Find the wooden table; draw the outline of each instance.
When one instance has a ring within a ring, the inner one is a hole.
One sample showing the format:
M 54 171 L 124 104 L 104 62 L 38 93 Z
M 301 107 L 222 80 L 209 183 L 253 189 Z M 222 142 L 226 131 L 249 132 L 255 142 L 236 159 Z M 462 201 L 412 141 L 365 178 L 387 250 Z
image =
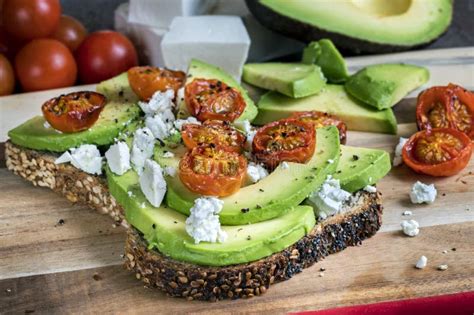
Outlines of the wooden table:
M 379 184 L 379 190 L 383 192 L 385 210 L 381 232 L 361 245 L 331 256 L 288 281 L 272 286 L 265 295 L 247 300 L 223 301 L 217 303 L 193 302 L 168 297 L 159 291 L 147 289 L 121 266 L 125 234 L 123 228 L 114 226 L 110 218 L 80 205 L 72 205 L 65 199 L 46 189 L 34 187 L 6 170 L 0 159 L 0 313 L 106 313 L 225 313 L 229 312 L 282 313 L 290 311 L 316 309 L 469 291 L 474 290 L 474 157 L 469 166 L 456 176 L 438 179 L 416 175 L 404 166 L 395 168 Z M 398 136 L 357 132 L 348 132 L 348 144 L 352 145 L 381 148 L 392 152 L 400 136 L 408 136 L 415 131 L 414 116 L 415 99 L 411 98 L 403 101 L 395 108 L 400 127 Z M 438 190 L 438 198 L 433 205 L 412 205 L 408 193 L 415 180 L 435 184 Z M 417 220 L 421 226 L 421 233 L 412 239 L 400 233 L 400 221 L 410 218 Z M 50 92 L 8 97 L 9 102 L 15 99 L 15 104 L 36 104 Z M 422 254 L 428 257 L 428 266 L 423 270 L 414 269 L 414 265 Z M 413 217 L 401 216 L 404 210 L 413 210 Z M 446 264 L 450 267 L 445 271 L 436 270 L 439 264 Z M 353 67 L 360 66 L 361 59 L 351 61 Z M 474 80 L 458 83 L 474 86 Z M 327 270 L 320 274 L 321 266 Z M 465 76 L 469 80 L 469 73 L 461 74 Z M 439 76 L 433 80 L 443 81 Z

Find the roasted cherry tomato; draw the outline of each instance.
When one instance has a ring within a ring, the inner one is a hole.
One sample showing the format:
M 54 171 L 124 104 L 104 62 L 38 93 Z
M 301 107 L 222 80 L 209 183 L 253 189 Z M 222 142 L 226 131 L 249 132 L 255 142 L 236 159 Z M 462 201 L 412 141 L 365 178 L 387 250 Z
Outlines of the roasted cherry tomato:
M 128 70 L 128 77 L 131 88 L 141 100 L 146 101 L 150 99 L 156 91 L 165 91 L 169 89 L 173 89 L 176 95 L 177 90 L 183 86 L 186 76 L 184 72 L 180 71 L 175 71 L 149 66 L 144 66 L 140 67 L 133 67 Z
M 213 121 L 206 121 L 202 124 L 187 124 L 183 125 L 181 133 L 184 144 L 190 149 L 203 145 L 214 145 L 228 148 L 230 151 L 241 152 L 246 139 L 244 135 L 231 126 L 228 122 L 218 121 Z
M 472 146 L 470 138 L 465 134 L 457 130 L 450 128 L 435 128 L 432 129 L 420 131 L 415 134 L 408 140 L 403 149 L 402 154 L 404 163 L 416 172 L 433 176 L 450 176 L 456 174 L 466 167 L 469 162 L 472 152 Z
M 76 92 L 54 98 L 46 102 L 42 106 L 42 111 L 45 118 L 54 129 L 67 133 L 79 132 L 90 128 L 97 120 L 100 113 L 106 104 L 106 98 L 104 95 L 94 92 L 85 91 L 83 92 Z
M 474 141 L 474 93 L 470 92 L 459 86 L 450 83 L 448 86 L 439 86 L 430 88 L 422 92 L 418 97 L 416 113 L 417 117 L 417 122 L 419 130 L 434 128 L 453 128 L 465 133 Z
M 312 123 L 316 129 L 319 128 L 332 125 L 338 127 L 339 133 L 340 143 L 345 144 L 346 140 L 347 127 L 345 123 L 336 117 L 327 113 L 318 111 L 306 111 L 304 112 L 296 112 L 289 118 L 294 118 L 307 122 Z
M 243 155 L 230 151 L 223 147 L 215 146 L 198 146 L 187 152 L 180 162 L 179 167 L 179 176 L 184 185 L 190 190 L 196 193 L 204 195 L 222 197 L 230 195 L 239 190 L 244 179 L 247 167 L 247 162 Z
M 244 111 L 246 104 L 240 92 L 237 90 L 218 80 L 199 79 L 199 78 L 186 85 L 185 90 L 185 101 L 190 113 L 200 121 L 211 120 L 233 121 L 239 117 Z
M 290 162 L 305 163 L 313 156 L 316 145 L 316 138 L 315 129 L 313 124 L 296 119 L 284 119 L 267 124 L 258 130 L 254 138 L 252 145 L 253 152 L 258 161 L 265 163 L 269 169 L 273 169 L 281 162 L 286 161 Z

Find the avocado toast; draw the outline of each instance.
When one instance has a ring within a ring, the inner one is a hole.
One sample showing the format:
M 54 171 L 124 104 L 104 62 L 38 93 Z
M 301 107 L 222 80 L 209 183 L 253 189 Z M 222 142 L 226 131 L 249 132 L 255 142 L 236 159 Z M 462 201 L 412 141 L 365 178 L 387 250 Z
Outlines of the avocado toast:
M 111 139 L 101 140 L 84 139 L 71 146 L 97 144 L 101 150 L 109 152 L 117 142 L 125 143 L 131 150 L 133 167 L 117 173 L 110 162 L 104 167 L 105 173 L 90 174 L 70 164 L 58 162 L 66 153 L 74 156 L 78 149 L 60 154 L 70 148 L 61 141 L 44 141 L 49 147 L 36 148 L 34 144 L 17 140 L 30 129 L 26 126 L 16 128 L 6 146 L 7 167 L 36 185 L 48 187 L 64 195 L 73 202 L 83 202 L 100 211 L 106 213 L 129 228 L 126 245 L 126 266 L 148 285 L 165 290 L 170 295 L 202 300 L 249 297 L 262 294 L 275 282 L 285 280 L 328 255 L 358 244 L 364 239 L 375 234 L 381 224 L 382 209 L 379 194 L 372 185 L 390 170 L 387 152 L 339 146 L 339 130 L 332 126 L 317 129 L 308 123 L 300 123 L 293 118 L 279 126 L 291 128 L 298 126 L 296 133 L 306 132 L 308 139 L 316 143 L 312 151 L 306 150 L 306 160 L 284 160 L 274 165 L 264 155 L 266 150 L 245 159 L 249 166 L 266 169 L 267 174 L 249 183 L 243 183 L 235 190 L 217 197 L 191 189 L 181 175 L 182 160 L 201 147 L 189 149 L 171 127 L 164 138 L 156 137 L 157 132 L 165 132 L 151 123 L 158 118 L 138 114 L 124 122 Z M 221 209 L 212 213 L 211 218 L 217 218 L 219 231 L 226 234 L 225 240 L 200 240 L 196 231 L 190 232 L 188 227 L 199 202 L 222 202 Z M 124 105 L 130 101 L 135 102 L 125 75 L 100 84 L 98 89 L 114 102 L 123 101 L 123 108 L 136 108 L 136 104 Z M 318 209 L 318 202 L 324 201 L 322 188 L 331 186 L 336 181 L 340 192 L 347 196 L 339 201 L 338 209 Z M 135 147 L 145 145 L 137 139 L 146 136 L 146 126 L 158 140 L 152 147 L 153 151 L 142 166 L 133 156 Z M 197 79 L 212 81 L 217 75 L 217 87 L 228 93 L 234 93 L 234 83 L 226 81 L 215 67 L 209 66 L 205 72 L 193 74 Z M 159 186 L 148 187 L 148 175 L 156 181 L 158 168 L 166 186 L 166 195 Z M 248 118 L 240 125 L 237 117 L 235 124 L 249 140 L 252 133 Z M 255 147 L 224 155 L 230 158 L 241 158 L 244 152 L 258 152 Z M 96 129 L 105 121 L 116 123 L 115 118 L 103 120 L 107 104 L 96 124 L 86 131 Z M 350 155 L 359 157 L 342 165 L 339 160 Z M 244 97 L 242 115 L 252 106 Z M 191 117 L 187 117 L 186 124 L 202 125 Z M 188 96 L 181 97 L 178 91 L 175 103 Z M 264 128 L 255 131 L 257 140 Z M 202 111 L 192 114 L 200 119 Z M 139 105 L 146 114 L 148 107 Z M 236 129 L 225 123 L 223 128 Z M 69 136 L 77 137 L 81 133 L 74 133 Z M 69 135 L 59 134 L 67 139 Z M 147 104 L 153 106 L 151 99 Z M 224 149 L 220 154 L 227 154 Z

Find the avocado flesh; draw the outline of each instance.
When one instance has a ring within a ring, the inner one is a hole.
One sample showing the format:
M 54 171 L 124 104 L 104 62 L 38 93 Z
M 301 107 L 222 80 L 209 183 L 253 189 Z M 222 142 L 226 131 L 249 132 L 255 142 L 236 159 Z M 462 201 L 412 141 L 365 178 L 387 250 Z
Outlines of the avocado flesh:
M 215 79 L 223 82 L 229 86 L 234 88 L 240 92 L 246 104 L 244 111 L 241 116 L 236 119 L 236 122 L 240 122 L 246 120 L 253 121 L 257 114 L 257 108 L 245 89 L 231 76 L 218 67 L 196 59 L 192 59 L 189 66 L 186 83 L 187 84 L 191 82 L 196 78 L 205 79 Z M 177 117 L 180 118 L 185 118 L 190 116 L 188 110 L 184 101 L 180 101 Z
M 221 228 L 229 234 L 225 243 L 211 243 L 203 242 L 199 244 L 195 244 L 193 239 L 185 232 L 185 224 L 186 216 L 170 208 L 163 206 L 156 208 L 148 203 L 140 188 L 137 174 L 131 170 L 121 176 L 114 175 L 107 167 L 107 175 L 108 185 L 111 193 L 124 208 L 127 221 L 142 233 L 149 246 L 158 250 L 164 255 L 176 260 L 200 265 L 213 266 L 224 266 L 254 261 L 280 251 L 295 243 L 310 231 L 315 226 L 315 218 L 311 207 L 303 206 L 294 207 L 281 216 L 268 221 L 250 225 L 234 226 L 225 226 Z M 128 194 L 130 190 L 133 194 L 130 198 Z
M 377 149 L 371 149 L 341 145 L 341 154 L 337 169 L 333 176 L 335 179 L 339 179 L 341 188 L 352 193 L 364 188 L 365 186 L 374 184 L 388 173 L 391 168 L 391 163 L 389 155 L 386 151 Z
M 279 92 L 290 97 L 297 98 L 308 96 L 318 93 L 326 85 L 326 79 L 323 74 L 320 67 L 312 64 L 294 63 L 280 63 L 274 62 L 272 63 L 251 63 L 244 65 L 243 74 L 242 78 L 245 82 L 261 88 Z
M 140 109 L 136 104 L 112 101 L 106 105 L 100 114 L 98 119 L 92 127 L 84 131 L 73 133 L 61 133 L 50 127 L 46 129 L 44 116 L 37 116 L 27 121 L 21 125 L 9 131 L 8 135 L 13 143 L 28 148 L 38 150 L 43 150 L 55 152 L 63 152 L 75 147 L 85 144 L 108 145 L 114 142 L 114 138 L 118 137 L 121 131 L 125 129 L 127 125 L 135 120 L 140 114 Z
M 330 38 L 338 46 L 358 53 L 363 52 L 379 53 L 399 51 L 426 44 L 431 42 L 441 35 L 447 29 L 451 22 L 453 7 L 452 0 L 433 0 L 361 1 L 291 0 L 246 0 L 248 8 L 260 22 L 271 29 L 300 40 L 308 42 L 322 38 Z
M 349 75 L 345 61 L 343 57 L 334 45 L 331 40 L 323 39 L 316 42 L 312 42 L 304 49 L 303 53 L 302 62 L 306 64 L 314 64 L 318 65 L 329 82 L 334 83 L 341 83 L 345 82 Z
M 113 100 L 121 102 L 125 102 L 136 103 L 139 99 L 133 91 L 129 84 L 127 71 L 110 79 L 99 83 L 96 88 L 97 92 L 98 92 L 106 96 L 108 100 Z
M 253 123 L 257 125 L 263 125 L 270 122 L 288 117 L 295 112 L 316 110 L 336 115 L 345 122 L 349 130 L 396 134 L 397 130 L 397 123 L 392 109 L 387 109 L 379 111 L 359 101 L 347 94 L 343 86 L 328 84 L 320 93 L 316 95 L 298 99 L 294 99 L 275 92 L 269 92 L 262 96 L 258 103 L 259 113 Z
M 283 169 L 280 165 L 268 176 L 254 184 L 243 187 L 238 191 L 230 196 L 221 198 L 224 202 L 224 206 L 219 215 L 221 223 L 225 225 L 238 225 L 263 221 L 282 216 L 294 207 L 300 204 L 310 193 L 318 188 L 327 177 L 335 171 L 339 157 L 339 141 L 337 128 L 332 126 L 317 130 L 317 143 L 315 153 L 310 161 L 304 164 L 289 162 L 289 169 Z M 176 177 L 167 177 L 168 190 L 164 200 L 168 206 L 188 216 L 195 199 L 201 197 L 197 194 L 192 192 L 184 186 L 177 173 Z M 158 147 L 155 153 L 155 160 L 164 167 L 171 166 L 178 169 L 180 159 L 186 150 L 182 147 L 175 149 L 170 149 Z M 163 158 L 164 149 L 175 153 L 174 158 Z M 327 160 L 332 160 L 335 162 L 331 164 Z
M 425 68 L 411 65 L 399 64 L 380 64 L 366 67 L 350 77 L 347 81 L 345 85 L 346 90 L 349 94 L 363 102 L 380 110 L 392 107 L 410 92 L 426 83 L 429 79 L 429 71 Z

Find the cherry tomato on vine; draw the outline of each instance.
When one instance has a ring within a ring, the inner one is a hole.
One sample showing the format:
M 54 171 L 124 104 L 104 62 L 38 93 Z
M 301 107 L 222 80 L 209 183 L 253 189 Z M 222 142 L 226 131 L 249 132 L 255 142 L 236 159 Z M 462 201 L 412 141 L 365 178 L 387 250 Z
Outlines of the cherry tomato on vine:
M 131 87 L 135 94 L 143 101 L 149 100 L 155 92 L 160 91 L 164 92 L 169 89 L 173 89 L 176 95 L 177 90 L 183 86 L 186 75 L 183 71 L 176 71 L 148 66 L 142 66 L 140 67 L 133 67 L 128 70 L 128 79 Z

